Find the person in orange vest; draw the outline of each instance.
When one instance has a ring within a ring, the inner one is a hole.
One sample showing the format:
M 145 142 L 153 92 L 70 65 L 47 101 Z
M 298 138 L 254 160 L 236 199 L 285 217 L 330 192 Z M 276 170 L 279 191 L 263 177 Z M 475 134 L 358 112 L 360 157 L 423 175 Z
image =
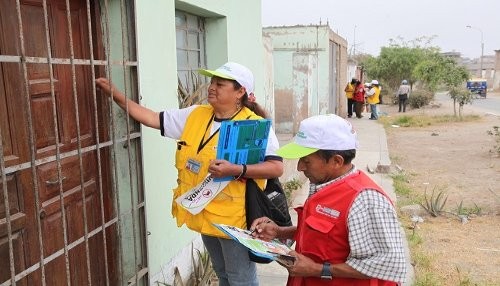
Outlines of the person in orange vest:
M 356 78 L 352 78 L 351 82 L 348 82 L 344 90 L 347 100 L 347 108 L 348 118 L 351 118 L 353 114 L 353 109 L 355 106 L 355 101 L 353 100 L 354 88 L 357 80 Z
M 310 117 L 300 122 L 299 131 L 292 142 L 278 149 L 277 154 L 284 158 L 298 159 L 297 170 L 303 172 L 310 182 L 309 195 L 303 206 L 296 208 L 298 216 L 297 226 L 280 227 L 265 217 L 254 220 L 251 226 L 254 236 L 264 240 L 279 239 L 295 239 L 296 247 L 288 254 L 295 257 L 295 261 L 292 265 L 282 264 L 289 271 L 288 286 L 335 285 L 396 285 L 405 281 L 407 266 L 402 233 L 393 202 L 383 190 L 363 172 L 355 167 L 352 162 L 356 154 L 357 136 L 351 124 L 346 120 L 336 115 L 331 114 Z

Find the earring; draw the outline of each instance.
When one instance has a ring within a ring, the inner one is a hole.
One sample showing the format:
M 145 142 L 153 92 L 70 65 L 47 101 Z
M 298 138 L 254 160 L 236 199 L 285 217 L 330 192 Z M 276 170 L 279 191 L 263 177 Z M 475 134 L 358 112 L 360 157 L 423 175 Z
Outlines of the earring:
M 236 106 L 237 110 L 241 109 L 241 100 L 238 99 L 236 102 Z

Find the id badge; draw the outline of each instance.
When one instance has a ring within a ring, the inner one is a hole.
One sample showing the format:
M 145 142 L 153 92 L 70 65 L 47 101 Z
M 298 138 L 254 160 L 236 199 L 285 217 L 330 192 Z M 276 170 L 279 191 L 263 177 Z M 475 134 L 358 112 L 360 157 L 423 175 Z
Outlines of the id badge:
M 186 169 L 189 170 L 194 173 L 197 174 L 200 172 L 201 164 L 200 162 L 193 159 L 188 159 L 187 163 L 186 164 Z

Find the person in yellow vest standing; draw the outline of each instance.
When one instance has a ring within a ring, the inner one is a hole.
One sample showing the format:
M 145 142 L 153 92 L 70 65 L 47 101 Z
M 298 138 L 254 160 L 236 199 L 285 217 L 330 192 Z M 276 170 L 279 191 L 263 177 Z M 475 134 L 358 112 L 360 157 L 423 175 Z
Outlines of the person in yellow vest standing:
M 156 112 L 127 99 L 125 95 L 114 87 L 106 78 L 98 78 L 95 83 L 105 94 L 112 95 L 114 101 L 133 118 L 146 126 L 160 130 L 161 135 L 177 140 L 178 144 L 175 159 L 175 165 L 178 171 L 178 185 L 173 191 L 172 213 L 179 227 L 185 224 L 190 229 L 200 233 L 205 246 L 210 255 L 211 261 L 219 280 L 219 285 L 230 285 L 253 286 L 258 285 L 255 263 L 250 260 L 247 248 L 230 238 L 212 224 L 224 224 L 246 229 L 245 194 L 246 184 L 244 178 L 253 178 L 260 187 L 264 190 L 265 179 L 280 177 L 284 171 L 282 159 L 276 152 L 280 145 L 271 126 L 264 162 L 248 165 L 233 164 L 225 160 L 216 160 L 216 150 L 221 122 L 228 120 L 260 119 L 265 116 L 265 111 L 254 100 L 254 78 L 252 72 L 244 66 L 233 62 L 229 62 L 215 70 L 199 70 L 200 74 L 211 77 L 211 82 L 208 88 L 208 105 L 195 105 L 181 109 L 171 109 L 160 112 Z M 176 203 L 176 199 L 196 186 L 206 178 L 209 173 L 214 179 L 231 176 L 235 178 L 199 213 L 194 215 Z
M 353 109 L 355 108 L 355 104 L 356 102 L 353 98 L 354 93 L 355 89 L 355 85 L 357 80 L 356 78 L 352 78 L 351 82 L 348 82 L 344 90 L 347 100 L 347 108 L 348 118 L 351 118 L 353 114 Z
M 377 105 L 380 101 L 379 96 L 380 98 L 380 91 L 381 91 L 379 83 L 377 80 L 372 80 L 371 83 L 371 88 L 370 90 L 366 92 L 367 100 L 368 105 L 369 103 L 371 115 L 369 119 L 372 120 L 377 120 L 378 116 Z

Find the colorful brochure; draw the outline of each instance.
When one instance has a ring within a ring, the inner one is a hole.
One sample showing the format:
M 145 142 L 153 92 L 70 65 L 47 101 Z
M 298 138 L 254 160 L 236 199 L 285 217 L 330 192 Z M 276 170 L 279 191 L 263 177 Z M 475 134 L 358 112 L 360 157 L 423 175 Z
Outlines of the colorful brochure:
M 213 224 L 218 228 L 233 239 L 246 247 L 253 253 L 257 256 L 274 260 L 281 264 L 285 266 L 292 266 L 295 262 L 295 257 L 287 254 L 292 250 L 290 247 L 276 239 L 270 241 L 266 241 L 256 238 L 251 235 L 251 231 L 242 229 L 236 227 L 223 224 Z
M 271 121 L 268 119 L 261 119 L 259 120 L 247 120 L 225 121 L 221 123 L 219 138 L 217 149 L 217 159 L 223 159 L 235 164 L 255 164 L 264 161 L 268 138 L 271 125 Z M 234 179 L 231 175 L 230 177 L 216 178 L 215 181 L 228 181 Z
M 217 152 L 217 159 L 223 159 L 235 164 L 253 164 L 264 161 L 269 131 L 271 126 L 271 121 L 267 119 L 249 120 L 223 121 L 221 124 Z M 229 183 L 235 177 L 231 176 L 220 178 L 212 178 L 209 173 L 197 186 L 180 196 L 174 201 L 194 215 L 200 213 L 212 199 L 216 197 Z

